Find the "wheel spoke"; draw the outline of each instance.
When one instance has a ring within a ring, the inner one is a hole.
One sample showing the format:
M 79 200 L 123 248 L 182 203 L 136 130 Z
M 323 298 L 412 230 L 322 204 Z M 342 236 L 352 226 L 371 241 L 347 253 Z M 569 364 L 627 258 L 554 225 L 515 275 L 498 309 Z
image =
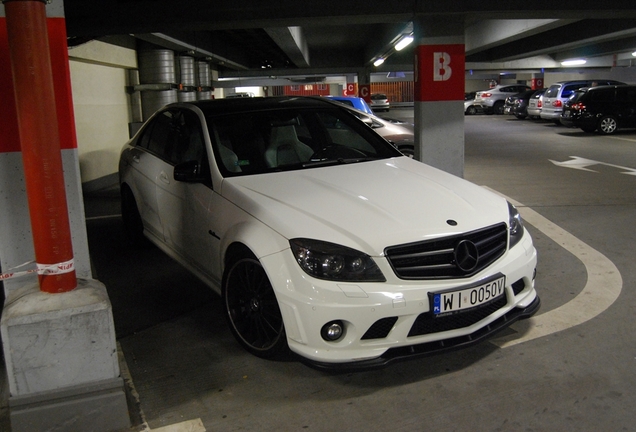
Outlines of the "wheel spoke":
M 280 347 L 283 331 L 283 321 L 273 289 L 265 272 L 258 262 L 253 259 L 244 259 L 235 264 L 228 275 L 224 290 L 228 315 L 231 325 L 239 338 L 253 353 L 267 355 L 267 350 L 274 350 Z

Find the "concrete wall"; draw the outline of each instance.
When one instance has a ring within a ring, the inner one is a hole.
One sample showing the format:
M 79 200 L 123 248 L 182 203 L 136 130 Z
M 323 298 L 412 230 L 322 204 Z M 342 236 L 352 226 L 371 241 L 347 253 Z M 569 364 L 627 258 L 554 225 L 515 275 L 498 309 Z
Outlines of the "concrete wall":
M 136 51 L 97 41 L 93 41 L 69 50 L 71 79 L 81 177 L 81 183 L 98 187 L 107 186 L 116 180 L 117 167 L 120 150 L 129 137 L 128 125 L 131 120 L 130 97 L 126 91 L 127 81 L 127 69 L 137 68 Z

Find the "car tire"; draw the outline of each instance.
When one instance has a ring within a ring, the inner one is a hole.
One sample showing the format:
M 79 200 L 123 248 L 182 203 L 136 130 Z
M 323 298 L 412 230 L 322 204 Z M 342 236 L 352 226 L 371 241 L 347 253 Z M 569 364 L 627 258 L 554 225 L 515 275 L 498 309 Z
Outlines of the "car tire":
M 524 115 L 515 114 L 515 117 L 520 120 L 523 120 L 527 117 Z
M 251 253 L 243 252 L 233 259 L 229 264 L 223 278 L 222 291 L 223 306 L 230 329 L 237 341 L 250 353 L 261 358 L 272 358 L 280 356 L 288 352 L 288 346 L 281 312 L 272 286 L 260 262 Z
M 494 103 L 493 108 L 493 112 L 497 115 L 503 115 L 504 111 L 504 101 L 498 101 Z
M 409 145 L 405 145 L 407 146 L 402 146 L 397 149 L 404 155 L 412 159 L 414 158 L 414 147 Z
M 123 225 L 128 239 L 134 247 L 146 247 L 150 244 L 143 233 L 144 229 L 143 224 L 134 195 L 129 187 L 124 184 L 121 188 L 121 209 Z
M 477 114 L 477 110 L 474 106 L 470 106 L 466 109 L 465 114 L 468 115 L 475 115 Z
M 605 116 L 601 118 L 598 124 L 598 131 L 602 134 L 608 135 L 616 132 L 618 124 L 616 118 L 612 116 Z

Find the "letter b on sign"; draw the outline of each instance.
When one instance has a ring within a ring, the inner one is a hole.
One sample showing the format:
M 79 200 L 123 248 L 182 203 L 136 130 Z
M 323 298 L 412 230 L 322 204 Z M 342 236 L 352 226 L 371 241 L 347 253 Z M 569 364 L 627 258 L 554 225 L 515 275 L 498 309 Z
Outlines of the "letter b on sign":
M 435 45 L 421 45 L 417 47 L 415 62 L 415 84 L 414 93 L 415 101 L 463 101 L 465 85 L 465 46 L 461 44 L 451 44 L 443 45 L 437 44 Z
M 450 66 L 451 57 L 448 53 L 444 52 L 433 52 L 434 59 L 433 64 L 433 77 L 434 81 L 445 81 L 449 80 L 452 74 L 452 70 Z

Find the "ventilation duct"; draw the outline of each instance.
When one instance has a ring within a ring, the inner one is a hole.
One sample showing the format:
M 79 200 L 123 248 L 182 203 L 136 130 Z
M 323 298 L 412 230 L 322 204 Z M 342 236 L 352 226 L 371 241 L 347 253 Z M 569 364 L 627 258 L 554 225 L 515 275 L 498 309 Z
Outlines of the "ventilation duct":
M 176 84 L 175 73 L 175 66 L 174 51 L 163 49 L 147 49 L 138 52 L 139 77 L 140 84 L 138 88 L 141 92 L 141 100 L 143 121 L 145 121 L 155 112 L 167 104 L 177 102 L 177 90 L 174 88 Z

